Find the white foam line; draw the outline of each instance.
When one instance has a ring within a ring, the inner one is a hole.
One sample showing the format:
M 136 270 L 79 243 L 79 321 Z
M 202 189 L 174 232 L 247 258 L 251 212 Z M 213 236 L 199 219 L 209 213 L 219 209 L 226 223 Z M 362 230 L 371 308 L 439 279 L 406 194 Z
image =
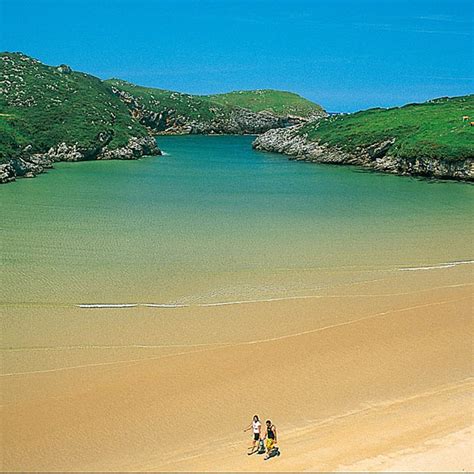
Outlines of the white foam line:
M 75 305 L 81 308 L 93 309 L 96 308 L 124 308 L 141 306 L 145 307 L 167 309 L 202 307 L 214 307 L 245 304 L 252 304 L 270 302 L 305 299 L 322 299 L 326 298 L 330 299 L 345 298 L 368 298 L 398 296 L 403 296 L 443 289 L 463 287 L 474 285 L 474 283 L 469 283 L 465 284 L 458 284 L 435 287 L 406 292 L 390 293 L 368 294 L 329 295 L 308 295 L 298 296 L 278 297 L 265 299 L 245 300 L 241 300 L 225 302 L 187 304 L 183 303 L 172 303 L 168 304 L 164 303 L 148 303 L 126 304 L 117 304 L 113 305 L 109 304 L 79 305 Z
M 366 320 L 372 319 L 390 314 L 404 312 L 431 306 L 447 304 L 456 302 L 471 298 L 471 296 L 414 306 L 381 312 L 370 315 L 353 320 L 314 329 L 272 338 L 234 343 L 223 343 L 221 347 L 217 346 L 211 348 L 194 351 L 187 351 L 179 353 L 139 359 L 115 361 L 69 367 L 65 367 L 35 371 L 21 372 L 0 374 L 0 377 L 48 373 L 71 370 L 82 368 L 106 366 L 131 363 L 136 363 L 173 357 L 177 356 L 227 348 L 265 343 L 294 338 L 305 335 L 324 331 L 357 323 Z
M 127 304 L 83 304 L 75 305 L 78 307 L 88 309 L 115 308 L 125 308 L 141 306 L 153 308 L 172 309 L 178 308 L 201 307 L 210 307 L 243 304 L 248 304 L 264 302 L 284 301 L 285 300 L 303 299 L 333 297 L 339 297 L 337 296 L 311 295 L 305 296 L 297 296 L 279 297 L 266 299 L 244 300 L 226 302 L 206 303 L 197 303 L 191 304 L 179 303 L 173 304 L 175 303 L 166 304 L 168 303 L 149 303 Z
M 398 271 L 417 271 L 430 270 L 439 269 L 452 268 L 461 265 L 473 264 L 474 260 L 469 260 L 465 261 L 449 262 L 442 263 L 435 265 L 429 266 L 411 267 L 403 268 L 399 268 Z
M 407 268 L 403 268 L 397 269 L 400 271 L 416 271 L 431 270 L 438 269 L 451 268 L 456 266 L 457 265 L 451 263 L 451 264 L 445 263 L 447 264 L 441 264 L 434 266 L 414 267 Z
M 441 290 L 445 288 L 455 288 L 474 285 L 474 283 L 462 283 L 455 285 L 450 285 L 427 288 L 423 290 L 409 291 L 397 293 L 387 293 L 365 294 L 343 295 L 317 295 L 295 296 L 286 296 L 279 298 L 273 298 L 256 300 L 231 301 L 219 303 L 206 303 L 196 304 L 195 306 L 205 307 L 212 306 L 221 306 L 241 304 L 264 303 L 275 301 L 299 300 L 315 298 L 319 299 L 328 298 L 377 298 L 387 296 L 401 296 L 412 295 L 428 291 Z
M 80 304 L 75 306 L 87 309 L 111 308 L 127 308 L 136 307 L 140 305 L 138 304 Z

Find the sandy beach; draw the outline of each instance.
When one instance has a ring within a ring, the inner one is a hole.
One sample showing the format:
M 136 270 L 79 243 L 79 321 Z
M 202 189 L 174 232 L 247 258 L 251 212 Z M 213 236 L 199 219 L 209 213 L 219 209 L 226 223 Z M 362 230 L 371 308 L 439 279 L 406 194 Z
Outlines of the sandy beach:
M 474 4 L 465 0 L 186 0 L 180 1 L 0 0 L 1 41 L 0 77 L 0 473 L 49 473 L 474 472 L 474 109 L 473 72 Z M 261 422 L 261 438 L 254 422 L 256 414 Z
M 5 346 L 2 371 L 3 471 L 125 470 L 154 471 L 359 471 L 472 470 L 472 275 L 471 264 L 427 271 L 400 272 L 387 279 L 345 286 L 308 298 L 205 307 L 95 309 L 17 306 L 9 308 L 9 314 L 21 313 L 30 317 L 4 319 Z M 281 457 L 266 461 L 260 456 L 246 456 L 250 435 L 242 432 L 254 413 L 273 420 L 279 430 Z

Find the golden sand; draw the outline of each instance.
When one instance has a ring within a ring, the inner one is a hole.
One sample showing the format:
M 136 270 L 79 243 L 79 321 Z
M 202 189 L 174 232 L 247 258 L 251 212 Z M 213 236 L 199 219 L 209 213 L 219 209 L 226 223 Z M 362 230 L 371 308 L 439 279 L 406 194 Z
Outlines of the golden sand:
M 3 470 L 88 470 L 201 471 L 474 470 L 472 446 L 472 274 L 469 266 L 400 274 L 388 279 L 338 288 L 311 298 L 205 307 L 174 308 L 138 308 L 89 310 L 71 307 L 10 307 L 4 321 L 4 345 L 2 371 Z M 261 455 L 246 456 L 250 435 L 242 432 L 254 413 L 273 420 L 279 431 L 281 457 L 265 461 Z

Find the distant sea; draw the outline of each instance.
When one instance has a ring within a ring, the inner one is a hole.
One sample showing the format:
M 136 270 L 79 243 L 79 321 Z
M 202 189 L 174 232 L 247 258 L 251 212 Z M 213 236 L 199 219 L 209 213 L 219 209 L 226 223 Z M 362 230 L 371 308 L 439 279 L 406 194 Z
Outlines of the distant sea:
M 469 264 L 473 256 L 472 219 L 474 188 L 468 184 L 424 180 L 369 172 L 356 168 L 293 162 L 280 155 L 258 152 L 251 149 L 252 136 L 184 136 L 180 137 L 159 137 L 159 146 L 167 153 L 163 156 L 133 161 L 59 163 L 46 174 L 0 187 L 1 212 L 1 255 L 3 267 L 2 299 L 4 303 L 23 306 L 97 304 L 150 304 L 165 305 L 212 304 L 239 301 L 310 296 L 334 287 L 376 279 L 399 270 L 432 271 L 443 265 Z

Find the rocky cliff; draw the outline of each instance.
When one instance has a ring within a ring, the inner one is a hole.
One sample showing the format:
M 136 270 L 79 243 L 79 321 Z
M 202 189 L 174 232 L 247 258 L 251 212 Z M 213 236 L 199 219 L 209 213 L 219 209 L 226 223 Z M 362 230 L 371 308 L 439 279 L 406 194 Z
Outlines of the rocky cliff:
M 396 156 L 390 152 L 397 140 L 394 136 L 366 146 L 358 146 L 349 151 L 340 146 L 324 143 L 320 140 L 311 140 L 304 132 L 303 126 L 294 126 L 289 128 L 271 130 L 257 137 L 253 143 L 253 147 L 258 150 L 280 153 L 288 155 L 290 159 L 309 162 L 337 164 L 341 165 L 345 164 L 361 166 L 378 171 L 402 175 L 409 175 L 470 181 L 474 180 L 474 166 L 472 158 L 467 158 L 458 160 L 440 159 L 435 159 L 431 157 L 415 156 L 411 157 L 401 156 Z
M 274 128 L 280 128 L 307 122 L 308 119 L 328 115 L 320 106 L 297 95 L 278 91 L 251 91 L 211 96 L 199 96 L 140 86 L 116 79 L 107 81 L 111 86 L 113 91 L 129 108 L 132 115 L 152 133 L 157 134 L 259 134 Z M 280 108 L 271 107 L 272 97 Z M 300 111 L 302 115 L 295 115 Z
M 257 113 L 238 107 L 231 108 L 221 107 L 209 107 L 210 114 L 189 114 L 175 106 L 169 106 L 159 103 L 155 106 L 148 104 L 138 96 L 131 93 L 112 86 L 114 92 L 129 108 L 133 117 L 148 128 L 151 133 L 161 134 L 259 134 L 273 128 L 281 128 L 302 120 L 279 117 L 269 113 Z
M 29 178 L 33 177 L 52 167 L 55 162 L 71 162 L 91 160 L 133 160 L 145 156 L 161 155 L 154 138 L 149 136 L 144 137 L 131 137 L 125 145 L 117 148 L 110 148 L 106 145 L 92 148 L 86 148 L 82 147 L 77 144 L 68 144 L 64 142 L 50 148 L 45 153 L 30 153 L 30 149 L 27 147 L 20 156 L 9 159 L 6 163 L 0 164 L 0 184 L 8 183 L 22 177 Z

